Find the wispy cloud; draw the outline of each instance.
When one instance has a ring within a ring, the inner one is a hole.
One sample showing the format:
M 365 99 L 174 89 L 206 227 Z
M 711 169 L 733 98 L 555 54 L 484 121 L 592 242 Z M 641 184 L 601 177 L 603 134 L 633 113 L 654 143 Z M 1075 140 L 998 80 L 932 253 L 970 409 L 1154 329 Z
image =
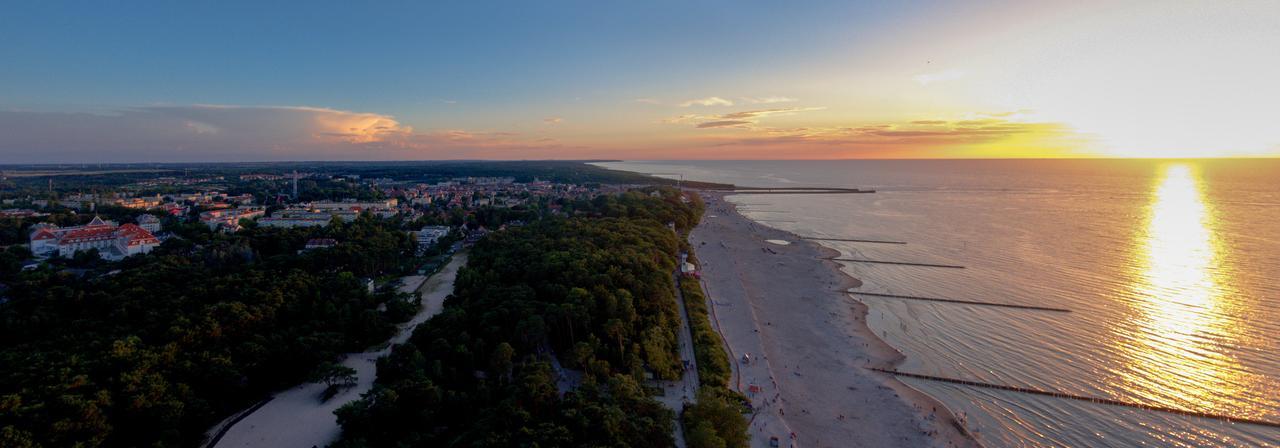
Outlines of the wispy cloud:
M 543 119 L 544 124 L 553 125 L 559 124 L 563 122 L 563 118 L 559 117 L 548 117 Z
M 703 106 L 731 106 L 735 103 L 731 101 L 720 97 L 713 96 L 699 99 L 694 99 L 683 102 L 679 104 L 680 107 Z
M 671 124 L 694 123 L 696 128 L 746 127 L 756 123 L 762 118 L 774 116 L 787 116 L 809 111 L 823 110 L 823 107 L 795 107 L 791 108 L 779 108 L 742 111 L 723 114 L 686 114 L 662 120 L 666 123 Z
M 636 98 L 634 101 L 638 103 L 657 105 L 662 104 L 659 100 L 652 98 L 645 97 L 641 98 Z
M 921 74 L 917 75 L 912 78 L 915 82 L 925 86 L 936 83 L 941 82 L 954 80 L 962 78 L 967 75 L 964 71 L 953 69 L 949 69 L 940 72 Z
M 739 127 L 743 127 L 754 123 L 750 121 L 740 120 L 724 120 L 722 121 L 715 121 L 703 122 L 696 125 L 696 127 L 701 129 L 710 128 Z
M 770 104 L 794 102 L 799 101 L 796 98 L 784 96 L 769 96 L 765 97 L 743 97 L 742 99 L 747 102 L 755 104 Z
M 861 151 L 877 151 L 882 154 L 917 157 L 948 151 L 952 156 L 965 151 L 994 151 L 993 155 L 999 155 L 999 151 L 1011 149 L 1023 152 L 1048 149 L 1074 151 L 1091 142 L 1091 138 L 1061 123 L 1016 121 L 994 117 L 990 114 L 978 114 L 986 118 L 955 120 L 917 120 L 905 122 L 875 123 L 844 127 L 779 128 L 756 126 L 749 128 L 751 134 L 745 137 L 727 138 L 720 136 L 714 146 L 767 147 L 792 150 L 798 145 L 815 145 Z

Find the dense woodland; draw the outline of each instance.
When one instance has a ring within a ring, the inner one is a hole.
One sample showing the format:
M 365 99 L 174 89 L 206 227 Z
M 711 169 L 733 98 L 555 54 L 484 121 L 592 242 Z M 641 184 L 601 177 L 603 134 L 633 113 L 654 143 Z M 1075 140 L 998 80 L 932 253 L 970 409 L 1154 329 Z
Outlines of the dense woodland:
M 217 420 L 262 398 L 267 392 L 303 382 L 314 367 L 344 352 L 362 349 L 393 334 L 394 323 L 408 319 L 418 306 L 387 287 L 369 293 L 364 279 L 398 275 L 412 268 L 415 244 L 397 223 L 366 217 L 324 228 L 294 229 L 249 228 L 232 236 L 187 228 L 199 239 L 171 239 L 151 254 L 76 272 L 46 267 L 33 271 L 0 270 L 0 281 L 7 285 L 8 302 L 0 307 L 0 447 L 34 446 L 193 446 Z M 298 254 L 308 237 L 334 237 L 340 244 L 334 248 Z
M 584 217 L 546 220 L 495 234 L 473 248 L 468 266 L 460 272 L 454 293 L 441 314 L 419 327 L 408 343 L 397 347 L 378 364 L 378 386 L 363 399 L 337 411 L 345 432 L 340 447 L 477 446 L 670 446 L 674 415 L 646 392 L 646 376 L 675 379 L 682 370 L 675 343 L 679 322 L 673 278 L 682 233 L 696 223 L 702 207 L 698 200 L 684 204 L 674 190 L 666 189 L 658 197 L 639 192 L 599 197 L 576 205 Z M 719 417 L 737 418 L 746 436 L 740 406 L 726 405 L 694 411 L 715 416 L 698 419 L 710 422 Z M 581 377 L 580 381 L 557 382 L 557 364 Z M 709 422 L 699 429 L 716 432 Z
M 177 235 L 152 254 L 115 263 L 89 263 L 82 269 L 65 269 L 74 259 L 26 272 L 17 267 L 24 250 L 16 245 L 0 253 L 0 280 L 9 299 L 0 312 L 0 446 L 193 446 L 213 423 L 276 390 L 308 380 L 317 368 L 341 354 L 384 340 L 418 305 L 384 288 L 370 293 L 364 279 L 388 279 L 414 269 L 413 244 L 398 220 L 380 220 L 367 215 L 351 223 L 333 222 L 329 227 L 297 229 L 260 228 L 245 220 L 244 230 L 232 235 L 210 232 L 204 226 L 167 218 L 164 225 Z M 673 414 L 654 399 L 648 378 L 676 379 L 683 368 L 676 349 L 679 324 L 675 293 L 678 286 L 690 299 L 698 361 L 704 370 L 700 403 L 683 412 L 690 447 L 740 447 L 747 441 L 741 403 L 727 388 L 728 364 L 719 341 L 710 331 L 697 282 L 673 283 L 678 251 L 688 249 L 683 236 L 698 220 L 703 207 L 696 197 L 684 201 L 674 189 L 650 189 L 560 203 L 571 218 L 529 214 L 529 224 L 492 234 L 475 247 L 442 314 L 419 327 L 410 340 L 378 363 L 378 386 L 363 399 L 338 411 L 345 432 L 338 446 L 666 446 L 672 444 Z M 298 254 L 307 238 L 337 238 L 338 247 Z M 506 221 L 520 211 L 468 215 L 468 225 Z M 558 382 L 557 369 L 569 373 L 570 381 Z

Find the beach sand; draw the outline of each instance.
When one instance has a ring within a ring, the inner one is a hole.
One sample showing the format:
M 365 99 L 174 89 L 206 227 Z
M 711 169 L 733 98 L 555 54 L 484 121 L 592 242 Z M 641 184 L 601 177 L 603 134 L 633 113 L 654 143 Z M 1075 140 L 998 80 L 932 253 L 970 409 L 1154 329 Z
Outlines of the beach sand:
M 463 252 L 453 256 L 452 260 L 439 272 L 428 278 L 409 276 L 401 279 L 401 291 L 411 293 L 418 291 L 422 300 L 421 310 L 410 321 L 399 325 L 397 334 L 386 345 L 367 352 L 347 354 L 341 363 L 358 371 L 356 386 L 343 390 L 329 400 L 320 401 L 325 385 L 318 383 L 303 384 L 277 394 L 262 406 L 232 424 L 234 416 L 214 428 L 215 433 L 228 423 L 232 425 L 214 446 L 219 448 L 242 447 L 264 448 L 268 447 L 297 448 L 323 447 L 337 440 L 341 430 L 333 412 L 344 404 L 359 399 L 360 395 L 370 390 L 376 377 L 376 360 L 390 353 L 390 346 L 406 342 L 415 327 L 441 311 L 445 299 L 453 290 L 453 284 L 459 269 L 466 264 L 467 254 Z
M 705 217 L 690 236 L 713 312 L 713 324 L 725 339 L 736 371 L 730 386 L 750 396 L 756 412 L 751 418 L 752 446 L 767 447 L 771 436 L 777 436 L 782 447 L 967 447 L 980 445 L 955 425 L 955 418 L 941 403 L 886 374 L 869 371 L 865 367 L 893 368 L 904 356 L 875 336 L 865 323 L 867 307 L 844 292 L 861 283 L 843 272 L 837 262 L 827 261 L 838 253 L 786 232 L 752 222 L 741 215 L 718 193 L 708 193 Z M 788 245 L 773 244 L 765 240 L 786 240 Z

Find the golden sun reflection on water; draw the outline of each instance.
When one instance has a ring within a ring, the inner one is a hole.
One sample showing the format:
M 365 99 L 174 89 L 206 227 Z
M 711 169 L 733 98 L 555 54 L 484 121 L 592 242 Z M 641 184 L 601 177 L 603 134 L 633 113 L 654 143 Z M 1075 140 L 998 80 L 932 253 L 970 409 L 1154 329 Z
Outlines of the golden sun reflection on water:
M 1134 265 L 1137 270 L 1130 305 L 1132 311 L 1118 344 L 1126 359 L 1121 381 L 1125 390 L 1150 403 L 1239 416 L 1257 415 L 1260 411 L 1232 398 L 1248 387 L 1249 377 L 1242 373 L 1238 362 L 1226 353 L 1226 348 L 1238 342 L 1238 315 L 1226 293 L 1230 286 L 1229 272 L 1220 269 L 1223 248 L 1215 233 L 1215 214 L 1204 193 L 1197 172 L 1184 163 L 1164 167 L 1162 177 L 1158 179 L 1146 215 L 1146 227 L 1135 235 Z

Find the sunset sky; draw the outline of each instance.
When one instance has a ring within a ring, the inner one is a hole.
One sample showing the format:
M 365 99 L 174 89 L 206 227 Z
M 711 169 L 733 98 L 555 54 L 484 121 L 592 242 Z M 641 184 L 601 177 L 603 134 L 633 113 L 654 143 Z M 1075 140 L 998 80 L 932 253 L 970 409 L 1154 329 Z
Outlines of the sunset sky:
M 490 159 L 785 159 L 965 157 L 1175 157 L 1280 155 L 1280 1 L 1220 1 L 764 2 L 686 0 L 673 2 L 311 2 L 307 7 L 229 2 L 9 2 L 0 13 L 0 163 L 291 160 Z

